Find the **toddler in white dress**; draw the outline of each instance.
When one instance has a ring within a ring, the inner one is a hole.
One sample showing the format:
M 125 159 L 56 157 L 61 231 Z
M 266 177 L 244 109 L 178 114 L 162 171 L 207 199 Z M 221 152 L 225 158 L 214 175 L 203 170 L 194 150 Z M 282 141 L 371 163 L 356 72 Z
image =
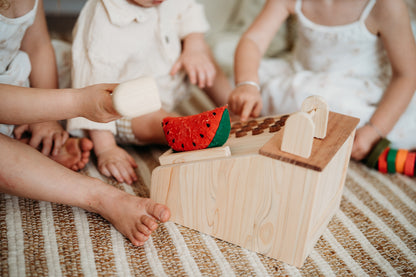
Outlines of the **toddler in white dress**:
M 331 110 L 360 118 L 360 122 L 353 148 L 352 157 L 359 160 L 365 157 L 375 143 L 382 137 L 387 136 L 396 148 L 416 148 L 416 99 L 415 93 L 416 48 L 405 4 L 401 1 L 369 0 L 338 1 L 298 0 L 271 0 L 266 3 L 264 8 L 257 19 L 243 36 L 236 51 L 235 69 L 237 88 L 230 96 L 230 109 L 245 119 L 250 115 L 267 114 L 283 114 L 298 111 L 304 99 L 311 95 L 321 95 L 326 99 Z M 276 60 L 265 60 L 260 66 L 260 59 L 274 34 L 281 24 L 291 13 L 297 17 L 296 43 L 293 50 L 288 57 Z M 255 86 L 247 85 L 247 80 L 261 85 L 261 95 Z

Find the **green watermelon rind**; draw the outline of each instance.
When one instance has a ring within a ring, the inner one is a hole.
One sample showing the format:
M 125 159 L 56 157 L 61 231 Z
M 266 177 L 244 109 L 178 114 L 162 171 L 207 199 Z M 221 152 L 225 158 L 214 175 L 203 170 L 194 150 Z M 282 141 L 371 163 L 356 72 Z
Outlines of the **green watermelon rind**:
M 227 140 L 228 140 L 231 129 L 230 116 L 228 110 L 229 109 L 225 109 L 222 115 L 222 117 L 220 121 L 219 126 L 214 137 L 211 142 L 208 146 L 207 148 L 217 147 L 220 146 L 224 145 Z

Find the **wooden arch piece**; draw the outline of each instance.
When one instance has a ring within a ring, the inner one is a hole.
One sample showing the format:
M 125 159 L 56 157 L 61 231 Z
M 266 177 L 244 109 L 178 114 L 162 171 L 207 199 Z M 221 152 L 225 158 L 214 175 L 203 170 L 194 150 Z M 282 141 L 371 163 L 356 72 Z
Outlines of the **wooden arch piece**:
M 322 139 L 326 136 L 328 120 L 329 110 L 328 105 L 323 97 L 319 96 L 311 96 L 306 98 L 302 104 L 301 111 L 307 113 L 311 114 L 313 122 L 315 126 L 315 130 L 314 137 Z
M 282 140 L 281 149 L 283 151 L 306 158 L 309 158 L 312 148 L 313 141 L 315 130 L 315 126 L 313 122 L 310 114 L 303 112 L 298 112 L 293 114 L 287 119 Z

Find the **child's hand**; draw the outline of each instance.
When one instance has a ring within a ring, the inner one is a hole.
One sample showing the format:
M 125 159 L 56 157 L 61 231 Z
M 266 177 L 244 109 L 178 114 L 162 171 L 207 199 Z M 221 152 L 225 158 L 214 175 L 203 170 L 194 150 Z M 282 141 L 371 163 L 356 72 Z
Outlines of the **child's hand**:
M 215 67 L 212 62 L 209 56 L 205 54 L 198 52 L 190 51 L 183 52 L 179 58 L 173 66 L 170 73 L 173 77 L 179 70 L 184 69 L 188 76 L 191 83 L 198 86 L 200 88 L 211 87 L 214 81 L 216 73 Z
M 108 177 L 112 176 L 119 182 L 125 182 L 130 185 L 137 180 L 137 176 L 133 168 L 137 168 L 137 165 L 133 157 L 128 154 L 125 150 L 116 145 L 105 150 L 101 152 L 96 152 L 98 163 L 98 168 L 101 173 Z
M 240 115 L 240 121 L 246 121 L 250 116 L 255 117 L 259 117 L 262 107 L 262 101 L 260 91 L 256 87 L 249 85 L 244 85 L 237 88 L 231 92 L 228 102 L 229 102 L 229 107 L 232 113 Z
M 179 58 L 173 66 L 170 73 L 173 77 L 179 70 L 184 69 L 188 76 L 192 84 L 197 85 L 201 88 L 210 87 L 213 85 L 216 74 L 216 70 L 214 64 L 210 55 L 209 49 L 205 42 L 202 34 L 191 34 L 186 37 L 184 41 L 184 45 L 183 50 Z
M 111 93 L 115 88 L 118 84 L 99 84 L 80 89 L 83 92 L 79 94 L 79 102 L 81 102 L 77 105 L 81 108 L 81 112 L 82 116 L 90 120 L 98 122 L 109 122 L 121 118 L 121 115 L 118 114 L 114 108 Z
M 363 159 L 367 156 L 378 141 L 380 137 L 377 133 L 372 127 L 368 125 L 364 125 L 364 126 L 358 129 L 357 130 L 355 136 L 352 150 L 351 154 L 351 158 L 355 160 L 359 161 Z
M 15 127 L 14 134 L 17 139 L 21 139 L 23 134 L 28 131 L 31 135 L 28 144 L 35 148 L 43 147 L 40 150 L 44 155 L 48 156 L 50 155 L 54 156 L 58 154 L 61 148 L 65 143 L 69 136 L 69 135 L 62 127 L 58 122 L 54 121 L 50 121 L 48 122 L 38 123 L 26 125 L 22 125 Z

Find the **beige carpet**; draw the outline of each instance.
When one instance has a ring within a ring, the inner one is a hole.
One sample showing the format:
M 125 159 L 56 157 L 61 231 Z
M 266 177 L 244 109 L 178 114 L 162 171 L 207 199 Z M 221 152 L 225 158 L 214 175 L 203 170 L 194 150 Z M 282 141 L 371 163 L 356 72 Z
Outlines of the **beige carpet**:
M 97 215 L 80 209 L 51 203 L 28 200 L 0 193 L 0 276 L 190 276 L 393 276 L 416 276 L 416 178 L 409 178 L 403 175 L 383 175 L 351 161 L 340 208 L 301 269 L 297 268 L 170 222 L 161 225 L 144 246 L 134 247 L 104 219 Z M 131 187 L 101 176 L 91 161 L 82 173 L 99 178 L 123 190 L 142 196 L 148 195 L 152 171 L 158 164 L 158 156 L 167 149 L 160 147 L 138 147 L 128 146 L 127 150 L 132 153 L 139 166 L 137 170 L 140 179 Z M 193 105 L 187 113 L 197 111 L 202 106 Z

